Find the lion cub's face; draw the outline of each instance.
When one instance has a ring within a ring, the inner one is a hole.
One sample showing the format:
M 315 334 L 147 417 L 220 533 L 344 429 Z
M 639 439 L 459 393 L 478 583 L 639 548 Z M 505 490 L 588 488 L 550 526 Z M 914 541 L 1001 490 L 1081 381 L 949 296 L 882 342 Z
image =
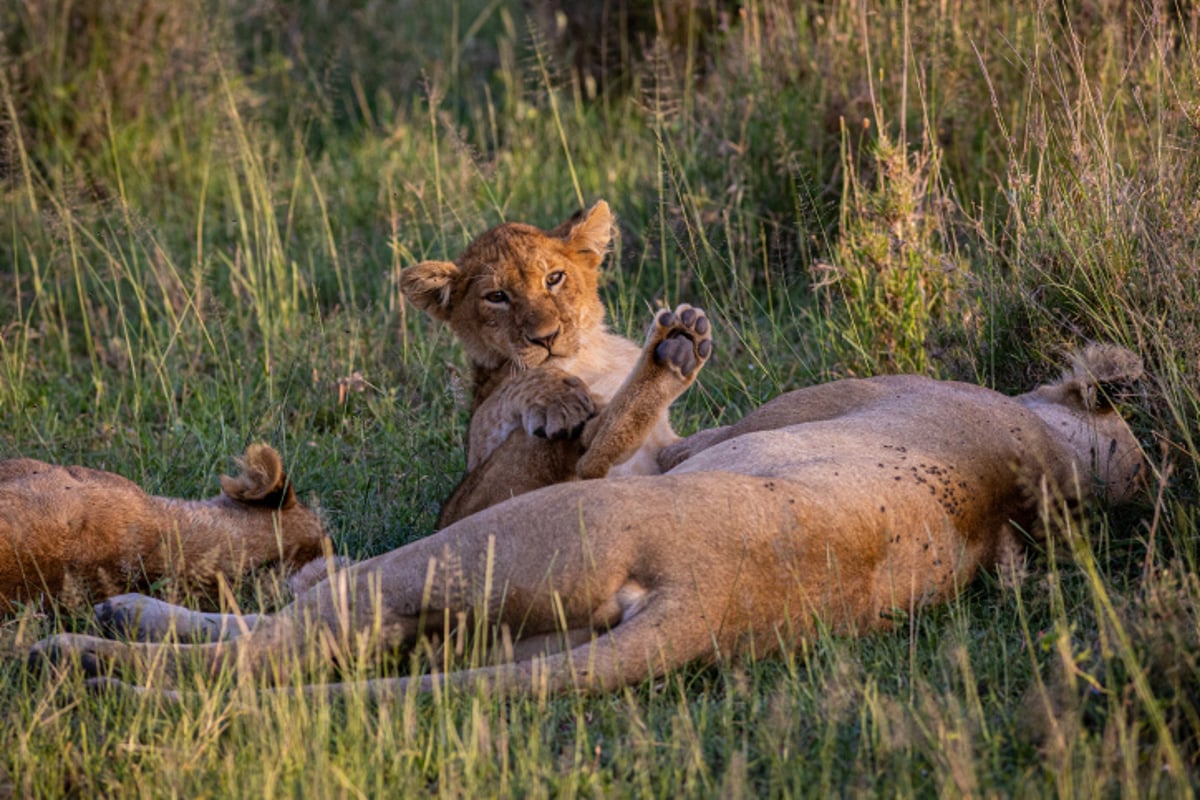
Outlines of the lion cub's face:
M 576 355 L 586 337 L 603 324 L 604 309 L 597 292 L 598 270 L 611 239 L 612 217 L 606 202 L 600 200 L 588 212 L 579 214 L 548 232 L 520 223 L 507 223 L 487 231 L 471 243 L 455 263 L 430 261 L 407 268 L 401 273 L 401 290 L 416 307 L 449 324 L 478 368 L 495 369 L 507 363 L 526 368 L 539 365 L 550 359 Z

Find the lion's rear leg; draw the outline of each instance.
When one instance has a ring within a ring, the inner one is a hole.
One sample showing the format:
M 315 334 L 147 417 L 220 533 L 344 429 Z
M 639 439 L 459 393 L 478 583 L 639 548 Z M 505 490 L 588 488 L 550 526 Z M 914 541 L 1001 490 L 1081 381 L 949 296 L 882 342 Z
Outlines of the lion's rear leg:
M 641 682 L 692 662 L 714 660 L 720 652 L 712 631 L 690 610 L 661 596 L 652 599 L 644 610 L 599 636 L 578 629 L 550 637 L 539 636 L 518 642 L 513 651 L 514 661 L 494 666 L 409 678 L 389 678 L 350 683 L 311 684 L 302 688 L 304 695 L 332 697 L 356 693 L 387 703 L 403 695 L 415 679 L 419 691 L 431 691 L 437 686 L 451 685 L 469 689 L 482 685 L 493 691 L 523 694 L 558 694 L 569 691 L 602 692 Z M 125 691 L 137 694 L 152 694 L 164 700 L 179 700 L 181 695 L 175 691 L 134 686 L 110 678 L 93 666 L 90 671 L 100 677 L 89 681 L 89 686 L 100 691 Z M 556 651 L 556 642 L 568 641 L 571 649 Z M 293 688 L 264 689 L 264 693 L 297 691 Z M 237 646 L 237 640 L 224 646 Z
M 232 638 L 245 634 L 257 625 L 263 615 L 255 614 L 202 612 L 137 593 L 129 593 L 108 598 L 92 608 L 95 618 L 100 627 L 110 635 L 146 642 L 158 642 L 172 636 L 183 642 L 209 642 Z M 295 597 L 300 596 L 335 573 L 350 566 L 350 562 L 343 557 L 316 558 L 289 577 L 288 584 Z
M 509 691 L 520 694 L 540 693 L 557 694 L 574 690 L 593 692 L 609 691 L 655 677 L 692 662 L 713 660 L 718 652 L 713 633 L 690 613 L 659 597 L 640 613 L 603 634 L 591 635 L 570 649 L 545 655 L 544 642 L 539 639 L 527 643 L 524 653 L 530 656 L 506 664 L 412 678 L 379 679 L 355 683 L 342 683 L 306 686 L 303 691 L 308 695 L 337 696 L 359 691 L 384 703 L 404 694 L 414 679 L 420 691 L 430 691 L 441 684 L 468 688 L 483 685 L 494 691 Z M 572 631 L 569 639 L 580 642 L 580 631 Z
M 78 634 L 61 634 L 49 637 L 34 644 L 29 654 L 29 665 L 76 663 L 90 676 L 104 676 L 113 670 L 132 670 L 144 676 L 161 669 L 168 682 L 173 682 L 186 668 L 193 667 L 209 677 L 229 668 L 251 675 L 269 672 L 275 676 L 286 676 L 298 660 L 300 639 L 291 621 L 270 617 L 261 622 L 254 632 L 230 640 L 201 644 L 153 643 L 134 643 Z
M 311 625 L 291 616 L 275 615 L 261 617 L 255 628 L 235 638 L 204 644 L 159 643 L 134 643 L 77 634 L 59 634 L 37 642 L 30 650 L 29 665 L 78 663 L 89 677 L 105 677 L 114 671 L 130 671 L 144 677 L 161 671 L 168 685 L 175 683 L 180 676 L 192 671 L 211 677 L 230 669 L 239 676 L 264 679 L 273 683 L 287 683 L 296 681 L 296 670 L 324 669 L 326 665 L 346 665 L 363 658 L 370 658 L 415 640 L 418 620 L 405 618 L 346 631 L 322 622 Z

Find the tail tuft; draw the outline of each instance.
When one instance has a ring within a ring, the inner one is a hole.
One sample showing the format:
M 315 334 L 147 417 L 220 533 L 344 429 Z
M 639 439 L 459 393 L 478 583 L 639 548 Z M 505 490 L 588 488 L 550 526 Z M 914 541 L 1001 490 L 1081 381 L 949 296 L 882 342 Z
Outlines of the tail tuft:
M 264 506 L 285 509 L 295 502 L 294 493 L 285 474 L 280 456 L 270 445 L 257 443 L 249 446 L 243 456 L 234 458 L 241 471 L 237 477 L 221 476 L 220 480 L 223 492 L 231 498 L 250 505 Z

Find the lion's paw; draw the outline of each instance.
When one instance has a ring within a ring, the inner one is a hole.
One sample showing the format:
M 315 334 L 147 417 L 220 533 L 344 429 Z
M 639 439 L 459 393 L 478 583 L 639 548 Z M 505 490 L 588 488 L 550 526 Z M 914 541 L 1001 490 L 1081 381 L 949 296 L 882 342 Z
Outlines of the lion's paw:
M 64 633 L 51 636 L 34 643 L 31 647 L 27 657 L 27 666 L 31 669 L 46 666 L 58 668 L 73 662 L 79 663 L 85 675 L 91 677 L 96 676 L 102 673 L 99 660 L 93 655 L 91 645 L 95 637 L 77 634 Z
M 576 437 L 581 433 L 586 422 L 596 414 L 595 404 L 585 383 L 577 377 L 568 375 L 548 375 L 547 380 L 539 382 L 532 397 L 523 398 L 522 425 L 529 435 L 552 439 L 563 439 Z
M 94 607 L 93 612 L 95 620 L 107 635 L 144 641 L 157 641 L 176 629 L 171 612 L 181 610 L 163 601 L 139 594 L 124 594 L 109 598 Z
M 647 347 L 653 347 L 656 363 L 678 373 L 684 380 L 691 380 L 712 354 L 711 326 L 704 311 L 687 304 L 680 304 L 673 312 L 667 309 L 658 312 L 647 340 Z

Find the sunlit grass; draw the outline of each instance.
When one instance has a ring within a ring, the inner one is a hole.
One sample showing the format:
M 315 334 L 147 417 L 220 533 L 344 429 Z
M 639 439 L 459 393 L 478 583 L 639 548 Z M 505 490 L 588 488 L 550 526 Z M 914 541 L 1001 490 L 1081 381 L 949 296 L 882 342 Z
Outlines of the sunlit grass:
M 337 700 L 260 689 L 184 665 L 182 704 L 85 692 L 81 674 L 26 669 L 27 646 L 55 630 L 89 630 L 85 613 L 31 608 L 0 622 L 0 795 L 384 796 L 1169 794 L 1186 790 L 1200 750 L 1197 500 L 1200 495 L 1200 113 L 1194 11 L 1169 4 L 1101 3 L 1096 14 L 1014 4 L 745 2 L 715 36 L 631 64 L 615 90 L 588 101 L 555 34 L 526 19 L 520 3 L 367 4 L 354 13 L 302 2 L 277 13 L 219 2 L 193 26 L 200 4 L 143 2 L 162 51 L 113 50 L 125 27 L 79 43 L 59 3 L 26 2 L 0 14 L 22 59 L 0 62 L 0 452 L 117 470 L 157 493 L 203 496 L 249 440 L 277 445 L 301 495 L 319 501 L 343 553 L 369 557 L 426 534 L 461 468 L 469 375 L 447 332 L 404 307 L 396 287 L 399 269 L 420 259 L 453 257 L 472 236 L 504 219 L 552 226 L 597 197 L 609 200 L 621 225 L 603 288 L 614 328 L 638 338 L 656 303 L 697 302 L 713 317 L 717 355 L 675 412 L 681 432 L 728 422 L 782 390 L 844 375 L 908 369 L 1020 391 L 1056 372 L 1067 349 L 1086 340 L 1118 341 L 1143 353 L 1150 376 L 1127 407 L 1152 466 L 1144 499 L 1130 509 L 1092 509 L 1081 519 L 1050 517 L 1051 545 L 1034 546 L 1022 570 L 979 578 L 954 602 L 865 639 L 820 635 L 779 656 L 678 672 L 604 696 L 498 698 L 475 686 L 375 703 L 359 692 Z M 334 674 L 311 663 L 290 665 L 310 677 L 352 679 L 422 670 L 429 654 L 350 663 Z M 287 599 L 269 574 L 227 597 L 246 607 L 274 607 Z

